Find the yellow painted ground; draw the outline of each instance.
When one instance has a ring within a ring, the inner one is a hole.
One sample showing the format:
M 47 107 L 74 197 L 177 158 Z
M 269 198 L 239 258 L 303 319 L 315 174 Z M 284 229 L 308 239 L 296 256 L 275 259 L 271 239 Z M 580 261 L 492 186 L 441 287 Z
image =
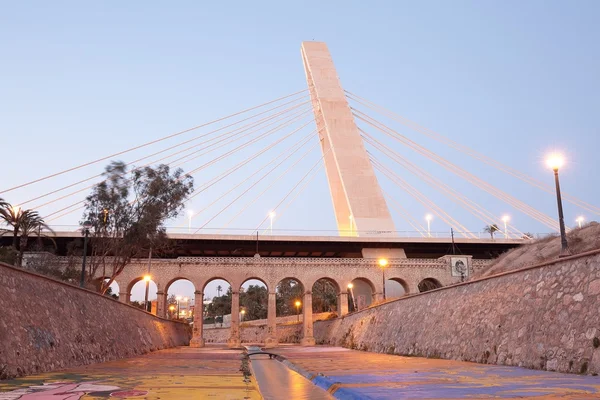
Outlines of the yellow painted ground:
M 256 400 L 261 399 L 254 377 L 245 380 L 241 370 L 241 351 L 227 350 L 215 347 L 196 349 L 186 347 L 161 351 L 139 357 L 92 365 L 55 373 L 47 373 L 9 381 L 0 382 L 0 400 L 62 400 L 135 399 L 162 400 L 213 399 L 234 400 L 241 399 Z

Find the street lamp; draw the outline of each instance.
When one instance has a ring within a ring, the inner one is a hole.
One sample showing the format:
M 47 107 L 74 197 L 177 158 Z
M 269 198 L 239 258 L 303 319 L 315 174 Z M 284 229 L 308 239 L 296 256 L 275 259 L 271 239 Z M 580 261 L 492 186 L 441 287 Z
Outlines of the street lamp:
M 149 275 L 145 275 L 143 278 L 143 279 L 145 283 L 145 301 L 144 306 L 145 304 L 145 310 L 148 311 L 148 302 L 149 288 L 149 284 L 151 280 L 151 276 Z
M 582 228 L 582 225 L 584 221 L 585 220 L 583 216 L 579 216 L 578 218 L 577 216 L 576 222 L 578 223 L 578 227 L 581 228 Z
M 431 237 L 430 229 L 430 225 L 433 218 L 434 217 L 430 214 L 426 214 L 425 218 L 427 222 L 427 231 L 428 237 Z
M 276 214 L 274 211 L 272 211 L 269 213 L 270 221 L 270 233 L 272 236 L 273 232 L 273 221 Z
M 192 218 L 194 214 L 193 210 L 189 209 L 187 210 L 188 220 L 188 233 L 191 233 L 191 226 Z
M 556 191 L 558 212 L 559 220 L 559 224 L 561 239 L 561 251 L 559 257 L 569 256 L 570 254 L 567 241 L 565 228 L 561 195 L 560 190 L 559 177 L 558 172 L 564 163 L 564 159 L 561 154 L 554 153 L 549 156 L 546 161 L 548 167 L 552 169 L 554 172 Z
M 90 221 L 86 220 L 83 224 L 83 230 L 82 234 L 84 235 L 84 244 L 83 253 L 82 268 L 80 282 L 80 287 L 84 288 L 85 274 L 86 263 L 87 251 L 87 246 L 89 234 L 89 230 L 92 226 L 92 223 Z
M 241 311 L 241 322 L 245 321 L 244 320 L 244 316 L 246 312 L 246 311 L 247 310 L 243 309 Z
M 296 302 L 295 300 L 295 304 L 297 312 L 297 322 L 299 322 L 299 309 L 301 305 L 301 303 L 298 299 Z
M 175 305 L 171 305 L 170 304 L 169 309 L 171 313 L 171 319 L 173 319 L 173 313 L 175 310 Z
M 353 291 L 353 284 L 351 283 L 350 282 L 347 286 L 350 291 L 353 308 L 353 311 L 356 311 L 356 305 L 354 296 Z
M 383 299 L 385 302 L 386 298 L 385 279 L 385 268 L 388 264 L 388 260 L 384 258 L 380 258 L 378 262 L 381 268 L 382 268 L 382 272 L 383 290 Z
M 177 315 L 176 319 L 179 319 L 180 311 L 180 302 L 182 299 L 182 297 L 180 296 L 176 296 L 177 306 Z
M 509 219 L 510 221 L 510 216 L 506 215 L 505 214 L 502 218 L 502 220 L 504 224 L 504 234 L 505 238 L 507 238 L 509 237 L 508 233 L 508 229 L 507 226 Z

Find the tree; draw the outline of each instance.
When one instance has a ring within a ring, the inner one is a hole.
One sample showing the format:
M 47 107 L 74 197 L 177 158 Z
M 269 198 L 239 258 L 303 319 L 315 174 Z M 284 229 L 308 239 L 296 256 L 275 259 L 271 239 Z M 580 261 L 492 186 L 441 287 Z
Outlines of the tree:
M 105 179 L 94 187 L 91 194 L 87 196 L 83 220 L 91 222 L 90 237 L 90 266 L 88 279 L 94 278 L 102 267 L 102 276 L 109 278 L 100 286 L 100 292 L 105 293 L 114 280 L 135 257 L 145 257 L 149 248 L 155 249 L 167 244 L 165 221 L 177 217 L 182 210 L 184 202 L 193 190 L 193 178 L 179 169 L 172 172 L 168 166 L 162 164 L 156 167 L 147 167 L 128 170 L 127 165 L 122 162 L 112 162 L 107 166 L 103 175 Z
M 43 236 L 42 231 L 44 229 L 52 232 L 51 228 L 47 225 L 41 216 L 35 211 L 30 209 L 24 210 L 17 206 L 14 206 L 0 198 L 0 220 L 11 229 L 8 230 L 4 229 L 4 233 L 8 232 L 12 232 L 12 250 L 18 255 L 16 261 L 17 266 L 21 266 L 22 262 L 23 254 L 27 247 L 29 235 L 36 233 L 39 239 Z
M 324 312 L 329 312 L 336 311 L 337 297 L 337 291 L 333 284 L 330 281 L 323 279 L 316 281 L 313 287 L 312 296 L 313 312 L 319 313 Z
M 246 311 L 244 319 L 245 320 L 267 319 L 267 314 L 268 292 L 266 287 L 257 285 L 250 285 L 247 290 L 240 290 L 240 303 Z
M 282 316 L 295 315 L 296 311 L 295 302 L 298 300 L 302 301 L 303 297 L 303 286 L 293 279 L 284 279 L 277 285 L 276 304 L 277 315 Z
M 491 224 L 493 225 L 488 225 L 484 227 L 484 232 L 489 233 L 492 239 L 494 239 L 494 233 L 500 230 L 496 224 Z

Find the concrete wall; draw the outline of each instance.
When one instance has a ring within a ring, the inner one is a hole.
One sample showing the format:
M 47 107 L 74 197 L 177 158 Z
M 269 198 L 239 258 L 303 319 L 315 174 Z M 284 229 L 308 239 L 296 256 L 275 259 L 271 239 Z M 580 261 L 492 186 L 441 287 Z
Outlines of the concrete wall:
M 126 357 L 164 348 L 189 344 L 191 332 L 187 325 L 158 318 L 141 310 L 101 295 L 0 263 L 0 379 L 4 379 Z
M 486 278 L 407 297 L 329 321 L 314 323 L 314 335 L 317 344 L 330 344 L 376 352 L 441 358 L 500 364 L 575 373 L 600 373 L 600 250 Z
M 240 329 L 241 342 L 244 344 L 257 344 L 264 343 L 267 336 L 267 325 L 261 325 L 259 326 L 242 326 Z M 296 324 L 286 324 L 277 326 L 277 338 L 279 343 L 300 343 L 300 339 L 302 338 L 302 323 Z M 226 343 L 230 333 L 229 328 L 218 328 L 214 329 L 205 329 L 203 336 L 207 344 L 208 343 Z

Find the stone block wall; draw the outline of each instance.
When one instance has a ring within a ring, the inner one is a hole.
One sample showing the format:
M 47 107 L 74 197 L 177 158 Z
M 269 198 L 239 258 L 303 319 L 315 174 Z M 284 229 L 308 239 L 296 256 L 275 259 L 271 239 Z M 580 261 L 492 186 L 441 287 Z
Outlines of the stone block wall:
M 241 342 L 244 344 L 249 344 L 264 343 L 267 336 L 267 325 L 266 325 L 255 326 L 257 325 L 242 326 L 240 329 Z M 302 323 L 297 324 L 285 324 L 277 326 L 277 337 L 279 343 L 300 343 L 300 339 L 302 338 Z M 212 328 L 210 329 L 204 329 L 203 334 L 206 343 L 226 343 L 230 333 L 230 328 Z
M 191 331 L 188 325 L 159 318 L 133 307 L 101 295 L 0 263 L 0 379 L 4 379 L 137 355 L 164 348 L 190 344 Z
M 314 335 L 318 344 L 329 344 L 376 352 L 499 364 L 565 372 L 595 374 L 600 373 L 600 250 L 481 279 L 403 298 L 333 320 L 316 322 L 314 326 Z

